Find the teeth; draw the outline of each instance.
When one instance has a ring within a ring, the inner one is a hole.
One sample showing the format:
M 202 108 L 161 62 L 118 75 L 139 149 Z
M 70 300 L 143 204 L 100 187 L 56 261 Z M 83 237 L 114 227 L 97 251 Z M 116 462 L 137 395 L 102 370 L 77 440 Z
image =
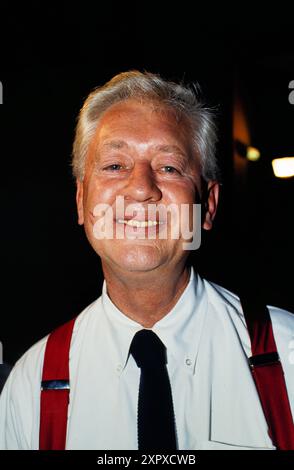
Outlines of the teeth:
M 145 227 L 154 226 L 158 224 L 162 224 L 162 222 L 152 221 L 151 220 L 145 221 L 140 221 L 134 220 L 132 219 L 127 221 L 123 219 L 118 219 L 117 222 L 122 224 L 123 223 L 130 226 L 139 227 Z

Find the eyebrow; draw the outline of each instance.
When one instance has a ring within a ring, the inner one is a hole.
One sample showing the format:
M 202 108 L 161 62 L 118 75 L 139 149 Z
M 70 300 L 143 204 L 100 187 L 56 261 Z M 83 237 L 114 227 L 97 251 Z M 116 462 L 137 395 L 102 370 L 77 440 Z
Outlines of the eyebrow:
M 103 143 L 102 147 L 101 147 L 102 149 L 106 148 L 115 149 L 120 149 L 124 147 L 128 147 L 128 143 L 122 140 L 111 140 L 111 141 Z
M 177 145 L 169 144 L 165 145 L 159 145 L 155 147 L 155 150 L 160 152 L 167 153 L 176 153 L 181 155 L 185 155 L 185 154 Z

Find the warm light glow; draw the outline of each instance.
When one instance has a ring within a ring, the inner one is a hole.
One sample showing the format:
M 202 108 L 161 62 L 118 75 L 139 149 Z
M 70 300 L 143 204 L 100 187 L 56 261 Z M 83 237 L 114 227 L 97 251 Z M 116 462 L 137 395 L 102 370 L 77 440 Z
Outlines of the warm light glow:
M 294 176 L 294 157 L 284 157 L 286 158 L 281 158 L 275 159 L 272 161 L 272 165 L 274 173 L 275 176 L 281 178 L 286 178 Z
M 253 161 L 257 161 L 260 157 L 260 152 L 257 148 L 249 146 L 248 145 L 246 156 L 248 160 Z

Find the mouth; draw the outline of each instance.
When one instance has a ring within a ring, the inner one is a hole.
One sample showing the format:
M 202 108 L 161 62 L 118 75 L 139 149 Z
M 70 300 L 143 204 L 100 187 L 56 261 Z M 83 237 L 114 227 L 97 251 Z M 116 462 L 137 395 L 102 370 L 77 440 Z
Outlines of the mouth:
M 164 222 L 157 220 L 144 220 L 126 219 L 120 219 L 120 218 L 115 221 L 119 224 L 124 224 L 133 227 L 143 228 L 156 226 L 165 224 L 164 223 Z

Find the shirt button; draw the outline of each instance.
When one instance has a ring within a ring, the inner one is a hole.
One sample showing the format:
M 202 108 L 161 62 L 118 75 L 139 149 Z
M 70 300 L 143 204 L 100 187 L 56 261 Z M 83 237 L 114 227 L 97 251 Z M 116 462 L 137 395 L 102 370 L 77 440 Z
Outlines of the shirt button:
M 191 366 L 192 362 L 190 359 L 186 359 L 186 361 L 185 361 L 187 366 Z
M 119 364 L 116 369 L 119 374 L 122 370 L 122 366 L 123 365 Z

